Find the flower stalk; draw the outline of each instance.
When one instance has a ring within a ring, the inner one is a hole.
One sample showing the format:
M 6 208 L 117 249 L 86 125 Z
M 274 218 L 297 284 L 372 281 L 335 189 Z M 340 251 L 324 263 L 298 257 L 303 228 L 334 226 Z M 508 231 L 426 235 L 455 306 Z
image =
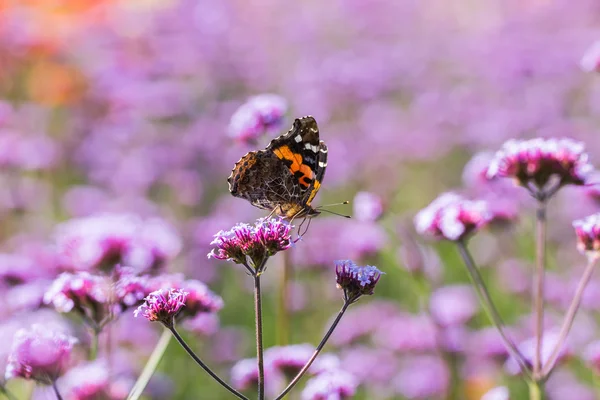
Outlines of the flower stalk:
M 534 288 L 532 302 L 534 310 L 535 320 L 535 345 L 533 361 L 533 375 L 534 379 L 541 379 L 542 357 L 543 331 L 544 309 L 544 286 L 546 243 L 546 228 L 547 222 L 546 213 L 546 202 L 539 199 L 536 214 L 536 263 Z
M 261 292 L 260 281 L 260 275 L 254 275 L 254 289 L 255 311 L 256 342 L 257 354 L 258 380 L 258 400 L 264 400 L 264 380 L 263 337 L 262 312 Z

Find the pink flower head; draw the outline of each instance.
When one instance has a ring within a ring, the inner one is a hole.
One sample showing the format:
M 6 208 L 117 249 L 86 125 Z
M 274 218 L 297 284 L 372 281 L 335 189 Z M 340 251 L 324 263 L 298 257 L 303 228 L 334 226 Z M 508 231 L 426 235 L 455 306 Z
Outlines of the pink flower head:
M 160 219 L 143 220 L 136 215 L 128 214 L 101 214 L 93 216 L 73 219 L 58 226 L 55 235 L 60 264 L 63 268 L 71 270 L 112 269 L 118 264 L 128 265 L 138 270 L 156 269 L 161 267 L 164 263 L 177 255 L 181 247 L 181 240 L 172 228 Z
M 313 354 L 315 350 L 314 346 L 307 344 L 295 344 L 297 345 L 279 346 L 271 347 L 265 351 L 265 363 L 274 371 L 280 371 L 289 378 L 293 378 L 302 368 L 308 361 Z M 331 354 L 321 354 L 309 368 L 309 372 L 316 373 L 339 366 L 339 359 L 335 356 Z
M 118 266 L 116 270 L 116 282 L 114 286 L 114 298 L 119 307 L 119 312 L 123 312 L 128 308 L 138 305 L 148 293 L 149 279 L 147 276 L 138 276 L 132 268 Z
M 427 399 L 443 397 L 447 390 L 450 380 L 450 375 L 447 367 L 443 360 L 434 356 L 424 355 L 415 357 L 406 361 L 395 380 L 398 393 L 408 399 Z
M 108 373 L 108 367 L 105 361 L 101 360 L 86 363 L 70 369 L 59 381 L 59 386 L 61 393 L 69 399 L 76 400 L 110 399 L 110 381 Z
M 186 280 L 182 285 L 182 289 L 184 289 L 186 293 L 185 307 L 182 311 L 182 316 L 193 318 L 199 314 L 204 313 L 217 313 L 223 306 L 223 302 L 222 298 L 213 292 L 203 283 L 197 280 Z
M 344 297 L 345 301 L 355 302 L 363 295 L 373 295 L 375 287 L 383 273 L 374 266 L 358 266 L 349 260 L 336 261 L 336 286 L 344 291 Z
M 221 231 L 216 234 L 214 239 L 210 244 L 216 246 L 208 255 L 209 258 L 213 258 L 232 261 L 239 264 L 246 264 L 249 258 L 257 273 L 261 273 L 267 258 L 280 251 L 288 249 L 292 244 L 291 234 L 292 226 L 285 222 L 280 218 L 262 218 L 257 220 L 256 224 L 253 226 L 243 223 L 238 224 L 228 231 Z
M 454 241 L 462 240 L 469 235 L 489 222 L 492 217 L 488 207 L 487 202 L 480 200 L 473 201 L 465 199 L 454 193 L 449 192 L 441 195 L 425 208 L 418 212 L 414 219 L 415 226 L 418 233 L 432 236 L 439 239 L 444 239 Z
M 581 253 L 586 254 L 590 257 L 596 257 L 599 255 L 600 247 L 600 213 L 596 213 L 583 219 L 574 221 L 573 224 L 577 238 L 577 248 Z
M 347 372 L 338 369 L 334 369 L 319 374 L 315 377 L 310 379 L 307 383 L 301 395 L 302 400 L 328 400 L 337 399 L 339 400 L 351 398 L 356 392 L 358 385 L 357 379 L 352 375 Z
M 372 192 L 364 192 L 359 192 L 355 195 L 353 203 L 353 215 L 357 220 L 367 222 L 374 222 L 382 216 L 384 210 L 382 198 Z
M 583 71 L 588 72 L 600 72 L 600 40 L 593 43 L 585 52 L 580 62 L 580 66 Z
M 258 371 L 256 358 L 247 358 L 239 361 L 231 368 L 231 377 L 232 385 L 239 390 L 246 390 L 257 386 L 258 380 Z M 266 364 L 264 369 L 265 379 L 265 388 L 267 392 L 273 392 L 277 389 L 278 377 L 274 370 L 271 369 L 269 364 Z
M 430 313 L 437 323 L 443 326 L 459 325 L 467 322 L 478 312 L 478 301 L 472 288 L 466 285 L 454 285 L 440 288 L 434 291 L 431 296 L 430 303 Z
M 135 317 L 141 315 L 150 321 L 159 321 L 168 327 L 172 327 L 174 319 L 181 310 L 186 305 L 187 292 L 176 289 L 163 290 L 162 289 L 150 293 L 145 299 L 144 303 L 137 308 L 134 313 Z
M 513 178 L 517 184 L 531 189 L 531 184 L 535 189 L 534 195 L 547 197 L 555 192 L 560 187 L 567 184 L 584 185 L 593 169 L 592 165 L 588 161 L 588 155 L 584 151 L 584 144 L 570 139 L 547 139 L 537 138 L 529 140 L 510 140 L 505 142 L 501 150 L 497 152 L 489 167 L 487 175 L 490 179 L 501 177 Z M 556 184 L 549 188 L 548 184 L 552 179 L 556 179 Z
M 583 352 L 583 358 L 587 363 L 593 369 L 596 374 L 600 374 L 600 340 L 598 340 L 593 342 L 586 346 Z
M 52 305 L 58 312 L 67 313 L 72 311 L 76 311 L 88 321 L 98 326 L 105 322 L 109 314 L 108 306 L 110 285 L 106 278 L 99 276 L 93 275 L 87 272 L 69 273 L 65 272 L 60 275 L 54 281 L 44 295 L 43 300 L 45 304 Z
M 249 98 L 246 103 L 240 106 L 232 116 L 229 125 L 229 136 L 244 143 L 255 143 L 260 136 L 265 133 L 275 133 L 279 131 L 282 125 L 284 115 L 287 110 L 287 103 L 285 99 L 280 96 L 272 94 L 263 94 Z
M 510 394 L 508 388 L 503 386 L 499 386 L 492 389 L 485 393 L 481 400 L 510 400 Z
M 20 377 L 26 379 L 32 379 L 47 384 L 54 382 L 64 371 L 69 362 L 73 347 L 77 340 L 71 336 L 50 330 L 44 326 L 35 324 L 29 329 L 21 329 L 16 332 L 8 359 L 5 375 L 5 379 Z

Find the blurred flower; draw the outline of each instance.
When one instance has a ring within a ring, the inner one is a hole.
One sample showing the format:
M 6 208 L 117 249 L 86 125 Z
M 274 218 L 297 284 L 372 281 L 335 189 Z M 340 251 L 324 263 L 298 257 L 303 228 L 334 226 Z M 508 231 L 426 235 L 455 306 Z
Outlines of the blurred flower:
M 544 333 L 541 349 L 541 364 L 544 365 L 548 360 L 555 346 L 557 345 L 559 336 L 558 332 L 554 331 L 548 331 Z M 520 343 L 517 347 L 518 349 L 530 365 L 532 365 L 535 348 L 535 338 L 530 338 Z M 517 362 L 513 357 L 509 357 L 504 366 L 507 372 L 512 375 L 516 375 L 520 373 L 520 367 Z M 570 353 L 568 345 L 564 344 L 561 348 L 557 359 L 557 363 L 566 358 Z
M 373 266 L 358 266 L 349 260 L 336 261 L 336 278 L 337 288 L 344 290 L 344 297 L 345 301 L 355 302 L 363 295 L 373 295 L 375 287 L 383 273 Z
M 502 177 L 509 177 L 514 179 L 516 183 L 527 188 L 533 185 L 537 194 L 542 193 L 546 196 L 565 184 L 582 185 L 588 182 L 588 177 L 593 170 L 592 166 L 588 161 L 588 156 L 585 152 L 583 143 L 564 138 L 560 139 L 547 139 L 538 138 L 529 140 L 509 140 L 504 144 L 490 164 L 487 175 L 490 179 Z M 547 187 L 551 179 L 558 179 L 555 187 Z
M 79 365 L 69 370 L 59 381 L 58 388 L 62 395 L 71 400 L 84 400 L 111 399 L 110 392 L 110 381 L 108 373 L 109 370 L 105 360 L 98 360 Z
M 510 395 L 508 388 L 503 386 L 499 386 L 499 387 L 494 388 L 486 393 L 481 399 L 482 400 L 510 400 L 509 394 Z
M 158 321 L 169 327 L 173 327 L 174 320 L 177 315 L 186 304 L 187 292 L 175 289 L 170 289 L 166 291 L 161 289 L 150 293 L 145 299 L 144 303 L 137 308 L 134 312 L 135 317 L 141 315 L 150 321 Z
M 108 308 L 110 286 L 106 278 L 94 275 L 87 272 L 69 273 L 65 272 L 56 278 L 44 295 L 43 300 L 45 304 L 51 305 L 58 311 L 64 313 L 75 311 L 81 315 L 89 323 L 93 324 L 94 327 L 99 328 L 106 322 L 110 315 L 110 311 Z
M 352 397 L 355 393 L 358 385 L 355 378 L 350 374 L 341 370 L 331 370 L 322 373 L 313 378 L 308 381 L 301 395 L 302 400 L 318 400 L 347 399 Z
M 251 261 L 253 266 L 258 274 L 262 273 L 267 259 L 278 252 L 288 249 L 292 245 L 291 232 L 292 226 L 288 224 L 281 219 L 271 218 L 272 219 L 262 218 L 257 220 L 256 224 L 253 226 L 243 223 L 235 225 L 231 230 L 218 232 L 211 244 L 217 246 L 208 255 L 209 258 L 214 258 L 224 260 L 230 260 L 239 264 L 246 264 L 248 257 Z
M 397 377 L 395 380 L 398 393 L 408 399 L 428 399 L 442 396 L 446 393 L 450 380 L 450 374 L 444 362 L 440 358 L 432 356 L 419 356 L 406 360 Z
M 41 277 L 48 276 L 48 272 L 41 268 L 33 258 L 17 254 L 0 254 L 0 286 L 12 286 L 22 284 Z
M 383 213 L 383 203 L 381 198 L 377 195 L 373 193 L 363 191 L 356 194 L 353 201 L 353 217 L 360 221 L 373 222 L 380 218 Z
M 421 314 L 412 315 L 407 314 L 387 319 L 381 322 L 373 336 L 373 340 L 378 344 L 382 346 L 398 352 L 423 352 L 432 351 L 438 348 L 438 331 L 436 325 L 429 315 Z
M 455 241 L 463 239 L 490 221 L 492 217 L 485 201 L 475 201 L 467 200 L 456 194 L 452 193 L 445 193 L 436 198 L 432 203 L 422 210 L 418 212 L 414 219 L 415 225 L 418 233 L 432 236 L 438 239 L 444 239 Z
M 435 321 L 442 326 L 448 326 L 464 324 L 476 314 L 478 310 L 478 302 L 472 287 L 465 285 L 453 285 L 436 289 L 431 295 L 430 302 L 430 312 Z
M 596 258 L 599 256 L 598 252 L 600 249 L 600 213 L 597 213 L 580 220 L 573 221 L 573 225 L 578 240 L 577 247 L 582 254 L 586 254 L 590 257 Z
M 583 358 L 587 363 L 594 371 L 596 374 L 600 374 L 600 341 L 594 341 L 586 346 L 583 352 Z
M 118 264 L 130 266 L 138 270 L 159 269 L 164 263 L 173 258 L 179 253 L 181 246 L 181 241 L 175 231 L 162 220 L 156 218 L 144 220 L 133 214 L 100 214 L 92 216 L 74 219 L 60 224 L 55 231 L 57 250 L 59 257 L 59 261 L 63 268 L 75 270 L 88 270 L 97 268 L 106 269 L 112 269 Z
M 73 346 L 77 341 L 74 337 L 50 330 L 44 326 L 35 324 L 29 329 L 21 329 L 15 335 L 5 374 L 5 379 L 20 377 L 26 379 L 32 379 L 42 383 L 49 384 L 56 380 L 65 370 L 69 363 Z
M 600 41 L 596 41 L 586 50 L 580 62 L 580 68 L 586 72 L 600 72 Z
M 119 306 L 119 311 L 122 312 L 128 308 L 136 305 L 143 300 L 148 292 L 148 276 L 137 276 L 132 268 L 127 267 L 117 266 L 115 270 L 115 281 L 113 292 L 114 300 Z
M 271 347 L 265 351 L 265 362 L 270 364 L 270 368 L 280 371 L 289 378 L 293 378 L 295 376 L 311 357 L 315 350 L 313 346 L 309 344 L 297 344 L 295 345 Z
M 214 293 L 202 282 L 195 280 L 186 280 L 180 289 L 186 291 L 185 307 L 182 311 L 180 317 L 193 318 L 202 313 L 215 313 L 223 307 L 223 302 L 222 298 Z
M 231 118 L 229 126 L 229 136 L 242 142 L 249 143 L 255 143 L 259 136 L 265 133 L 272 134 L 277 133 L 281 128 L 284 115 L 287 109 L 287 102 L 283 97 L 272 94 L 262 94 L 250 98 L 243 105 L 238 108 Z
M 232 386 L 239 390 L 247 390 L 256 387 L 258 383 L 258 370 L 256 358 L 250 358 L 246 359 L 243 359 L 234 364 L 231 370 L 231 378 Z M 281 377 L 275 371 L 271 369 L 269 364 L 265 364 L 264 368 L 265 384 L 265 391 L 275 396 L 281 382 Z
M 336 346 L 341 346 L 348 345 L 354 342 L 363 340 L 370 334 L 376 330 L 379 326 L 390 319 L 394 318 L 398 313 L 398 304 L 390 301 L 374 300 L 367 303 L 357 305 L 349 309 L 341 320 L 334 333 L 330 338 L 330 342 Z

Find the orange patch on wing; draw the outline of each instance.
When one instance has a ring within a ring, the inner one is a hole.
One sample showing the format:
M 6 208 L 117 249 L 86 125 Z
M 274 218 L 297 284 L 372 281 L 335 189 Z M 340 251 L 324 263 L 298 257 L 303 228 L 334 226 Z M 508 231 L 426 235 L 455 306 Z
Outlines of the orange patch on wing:
M 290 166 L 290 171 L 294 174 L 299 171 L 304 175 L 299 179 L 299 183 L 307 189 L 311 184 L 307 181 L 312 179 L 314 174 L 313 170 L 307 165 L 302 163 L 302 157 L 300 154 L 292 152 L 288 146 L 282 146 L 273 150 L 274 153 L 278 158 L 287 160 L 293 162 Z
M 321 184 L 318 180 L 315 180 L 313 189 L 312 190 L 310 194 L 306 203 L 307 206 L 310 206 L 312 201 L 316 195 L 320 188 Z

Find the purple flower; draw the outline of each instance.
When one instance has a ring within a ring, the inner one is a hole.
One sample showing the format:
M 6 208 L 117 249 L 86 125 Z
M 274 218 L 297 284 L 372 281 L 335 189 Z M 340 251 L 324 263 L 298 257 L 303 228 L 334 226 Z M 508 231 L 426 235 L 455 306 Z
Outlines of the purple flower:
M 557 345 L 559 336 L 558 332 L 554 331 L 550 331 L 544 333 L 541 349 L 541 362 L 543 366 L 548 360 L 555 346 Z M 529 364 L 532 364 L 535 350 L 535 338 L 531 338 L 522 342 L 517 346 L 522 355 L 523 355 Z M 508 373 L 512 375 L 517 375 L 520 371 L 520 367 L 516 360 L 511 356 L 506 362 L 504 366 Z M 557 360 L 559 362 L 567 357 L 570 353 L 569 347 L 564 344 L 559 353 Z
M 450 375 L 448 369 L 445 364 L 440 358 L 432 356 L 419 356 L 411 359 L 407 359 L 404 364 L 395 380 L 397 383 L 397 391 L 403 396 L 408 399 L 428 399 L 440 397 L 446 393 L 450 380 Z
M 465 285 L 455 285 L 451 286 L 446 286 L 438 289 L 433 292 L 430 299 L 430 313 L 437 323 L 443 326 L 460 325 L 467 322 L 478 312 L 478 302 L 472 287 Z
M 429 315 L 421 314 L 413 315 L 407 314 L 385 320 L 382 322 L 373 336 L 375 342 L 387 348 L 400 352 L 431 351 L 438 348 L 438 331 L 436 325 Z
M 5 379 L 20 377 L 26 379 L 32 379 L 42 383 L 49 384 L 56 380 L 64 371 L 68 365 L 73 347 L 77 340 L 71 336 L 50 330 L 44 326 L 35 324 L 29 329 L 21 329 L 15 334 L 5 374 Z
M 510 400 L 510 394 L 508 388 L 503 386 L 499 386 L 492 389 L 485 393 L 481 400 Z
M 331 370 L 324 372 L 309 380 L 301 395 L 302 400 L 338 400 L 347 399 L 351 397 L 355 394 L 358 384 L 355 378 L 347 372 L 339 370 Z
M 110 381 L 108 373 L 108 367 L 105 361 L 101 360 L 100 360 L 79 365 L 69 370 L 59 381 L 59 390 L 67 399 L 78 400 L 111 399 L 110 392 Z
M 141 315 L 150 321 L 158 321 L 169 327 L 173 327 L 174 319 L 184 306 L 186 303 L 187 292 L 176 289 L 163 290 L 161 289 L 150 293 L 145 299 L 144 303 L 137 308 L 134 313 L 135 317 Z
M 577 248 L 581 253 L 586 254 L 590 257 L 598 257 L 600 248 L 600 213 L 596 213 L 583 219 L 574 221 L 573 224 L 577 238 Z
M 287 249 L 292 245 L 291 232 L 292 226 L 288 224 L 281 218 L 262 218 L 257 220 L 256 224 L 253 226 L 243 223 L 238 224 L 228 231 L 221 231 L 216 234 L 214 239 L 210 244 L 216 246 L 208 255 L 209 258 L 214 258 L 224 260 L 230 260 L 239 264 L 246 264 L 249 258 L 257 273 L 262 273 L 267 258 L 277 253 Z
M 237 140 L 247 143 L 255 143 L 261 134 L 266 133 L 270 134 L 278 132 L 282 125 L 284 115 L 287 109 L 287 102 L 280 96 L 272 94 L 263 94 L 249 98 L 247 102 L 240 106 L 232 116 L 229 125 L 229 136 Z
M 138 276 L 132 268 L 117 266 L 116 271 L 116 282 L 114 285 L 114 298 L 119 307 L 119 311 L 123 313 L 127 308 L 135 306 L 144 299 L 148 292 L 149 278 L 146 276 Z
M 585 347 L 583 354 L 583 358 L 587 363 L 593 369 L 596 374 L 600 374 L 600 341 L 594 341 Z
M 349 260 L 336 261 L 336 286 L 344 291 L 344 297 L 345 301 L 355 302 L 363 295 L 373 295 L 375 287 L 383 273 L 373 266 L 358 266 Z
M 238 361 L 231 369 L 231 377 L 232 385 L 239 390 L 246 390 L 257 386 L 258 380 L 258 370 L 256 358 L 249 358 Z M 281 378 L 277 373 L 277 372 L 270 368 L 270 364 L 266 364 L 264 369 L 265 379 L 265 388 L 266 392 L 275 395 L 281 382 Z
M 108 308 L 110 284 L 106 278 L 94 275 L 87 272 L 69 273 L 65 272 L 56 278 L 44 295 L 43 300 L 45 304 L 51 305 L 58 311 L 64 313 L 75 311 L 85 318 L 87 322 L 91 323 L 95 326 L 100 327 L 106 322 L 109 317 L 109 312 Z
M 596 41 L 586 50 L 580 62 L 580 66 L 583 71 L 588 72 L 600 72 L 600 41 Z
M 529 140 L 509 140 L 504 144 L 490 164 L 487 174 L 489 178 L 507 177 L 512 178 L 520 185 L 531 189 L 530 184 L 535 187 L 535 194 L 552 194 L 553 191 L 566 184 L 584 185 L 593 169 L 592 165 L 588 161 L 588 156 L 584 151 L 584 144 L 570 139 L 547 139 L 537 138 Z M 553 179 L 557 180 L 556 186 L 548 188 L 548 184 Z
M 359 192 L 355 195 L 353 203 L 353 215 L 357 220 L 367 222 L 374 222 L 382 216 L 384 209 L 382 199 L 377 195 L 372 192 Z
M 415 226 L 418 233 L 432 236 L 438 239 L 444 239 L 454 241 L 462 240 L 469 235 L 489 222 L 492 217 L 486 202 L 481 200 L 473 201 L 465 199 L 454 193 L 449 192 L 441 195 L 425 208 L 417 213 L 414 219 Z
M 112 269 L 118 264 L 128 265 L 138 270 L 158 269 L 167 261 L 175 257 L 181 249 L 181 240 L 171 227 L 159 219 L 153 219 L 143 220 L 134 214 L 100 214 L 93 216 L 73 219 L 58 226 L 55 233 L 57 249 L 61 266 L 69 270 Z

